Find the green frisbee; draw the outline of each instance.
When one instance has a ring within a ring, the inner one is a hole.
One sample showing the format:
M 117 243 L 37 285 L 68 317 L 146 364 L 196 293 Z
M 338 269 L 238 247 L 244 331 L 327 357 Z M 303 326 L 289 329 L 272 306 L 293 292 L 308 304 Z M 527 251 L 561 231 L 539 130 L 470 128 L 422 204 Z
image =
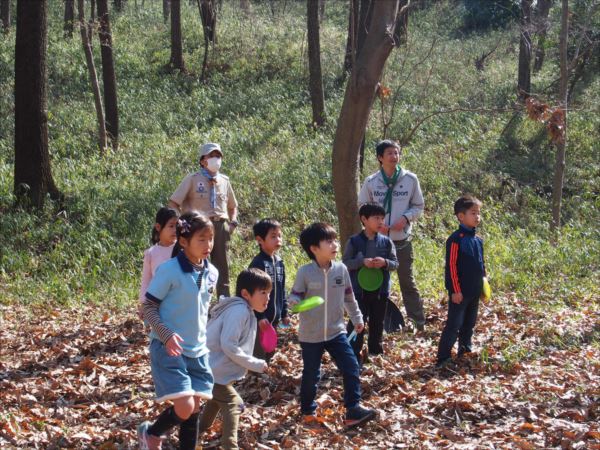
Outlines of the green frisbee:
M 291 311 L 295 313 L 304 312 L 312 309 L 321 305 L 325 303 L 324 299 L 318 296 L 314 296 L 305 299 L 299 302 L 295 305 L 291 307 Z
M 376 268 L 372 268 L 362 267 L 358 273 L 358 283 L 360 287 L 366 291 L 374 291 L 378 290 L 381 286 L 384 278 L 382 269 Z

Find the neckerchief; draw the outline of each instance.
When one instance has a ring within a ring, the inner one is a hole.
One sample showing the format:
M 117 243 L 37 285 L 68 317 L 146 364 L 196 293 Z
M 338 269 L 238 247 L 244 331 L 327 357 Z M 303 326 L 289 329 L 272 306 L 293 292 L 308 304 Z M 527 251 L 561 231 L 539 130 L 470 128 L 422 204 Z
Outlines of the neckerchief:
M 210 195 L 210 202 L 211 208 L 215 208 L 216 204 L 216 190 L 215 186 L 217 182 L 217 178 L 218 174 L 212 175 L 206 168 L 202 168 L 200 172 L 201 172 L 201 174 L 208 178 L 210 187 L 209 193 Z
M 394 173 L 392 177 L 388 177 L 385 173 L 382 166 L 380 171 L 385 184 L 386 184 L 387 188 L 383 203 L 383 206 L 387 214 L 391 214 L 392 204 L 392 196 L 393 188 L 396 183 L 400 173 L 401 169 L 399 165 L 397 165 Z

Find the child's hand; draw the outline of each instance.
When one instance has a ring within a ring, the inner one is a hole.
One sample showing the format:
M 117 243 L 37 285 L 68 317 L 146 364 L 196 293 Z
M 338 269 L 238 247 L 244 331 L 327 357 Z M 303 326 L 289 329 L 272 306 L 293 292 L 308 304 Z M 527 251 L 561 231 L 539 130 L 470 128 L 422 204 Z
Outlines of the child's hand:
M 184 341 L 183 340 L 178 334 L 174 334 L 167 342 L 165 345 L 167 352 L 168 356 L 177 356 L 181 355 L 183 348 L 178 344 Z
M 268 326 L 269 322 L 267 319 L 262 319 L 258 322 L 258 326 L 261 331 L 264 331 L 267 326 Z
M 386 267 L 387 264 L 385 259 L 381 257 L 376 257 L 372 259 L 372 267 L 377 268 L 381 268 Z
M 357 324 L 354 326 L 354 330 L 356 331 L 357 334 L 363 333 L 362 332 L 364 329 L 364 324 Z
M 451 299 L 452 302 L 456 304 L 460 304 L 463 300 L 463 294 L 461 293 L 453 293 Z
M 373 268 L 373 258 L 365 258 L 363 261 L 364 266 L 368 268 Z
M 281 321 L 284 325 L 288 325 L 290 324 L 290 320 L 289 316 L 287 316 L 283 318 L 282 317 Z
M 277 372 L 275 366 L 269 366 L 265 361 L 265 368 L 263 372 L 265 374 L 269 376 L 275 376 Z

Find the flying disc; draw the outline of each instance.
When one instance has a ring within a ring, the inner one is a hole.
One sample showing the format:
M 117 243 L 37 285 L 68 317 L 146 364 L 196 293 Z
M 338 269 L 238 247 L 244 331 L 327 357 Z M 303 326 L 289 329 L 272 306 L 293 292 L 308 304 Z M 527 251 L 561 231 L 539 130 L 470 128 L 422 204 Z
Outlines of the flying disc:
M 260 328 L 260 343 L 262 347 L 266 353 L 271 353 L 276 349 L 277 345 L 277 334 L 275 330 L 271 324 L 267 322 L 267 324 Z
M 308 311 L 325 303 L 324 299 L 318 296 L 314 296 L 305 299 L 299 302 L 295 305 L 291 307 L 292 312 L 298 313 Z
M 381 269 L 377 268 L 372 268 L 362 267 L 358 273 L 358 283 L 360 287 L 366 291 L 375 291 L 379 289 L 383 282 L 384 277 Z
M 482 295 L 482 299 L 486 301 L 490 299 L 492 294 L 491 291 L 491 287 L 486 277 L 484 277 L 483 280 Z

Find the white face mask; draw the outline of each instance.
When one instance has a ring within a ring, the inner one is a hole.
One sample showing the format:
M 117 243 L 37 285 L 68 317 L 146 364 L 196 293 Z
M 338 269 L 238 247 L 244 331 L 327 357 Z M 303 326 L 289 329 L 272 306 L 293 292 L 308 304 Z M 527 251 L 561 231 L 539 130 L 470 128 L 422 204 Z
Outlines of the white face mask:
M 217 172 L 220 168 L 222 163 L 222 159 L 219 157 L 212 157 L 207 159 L 207 169 L 212 172 Z

